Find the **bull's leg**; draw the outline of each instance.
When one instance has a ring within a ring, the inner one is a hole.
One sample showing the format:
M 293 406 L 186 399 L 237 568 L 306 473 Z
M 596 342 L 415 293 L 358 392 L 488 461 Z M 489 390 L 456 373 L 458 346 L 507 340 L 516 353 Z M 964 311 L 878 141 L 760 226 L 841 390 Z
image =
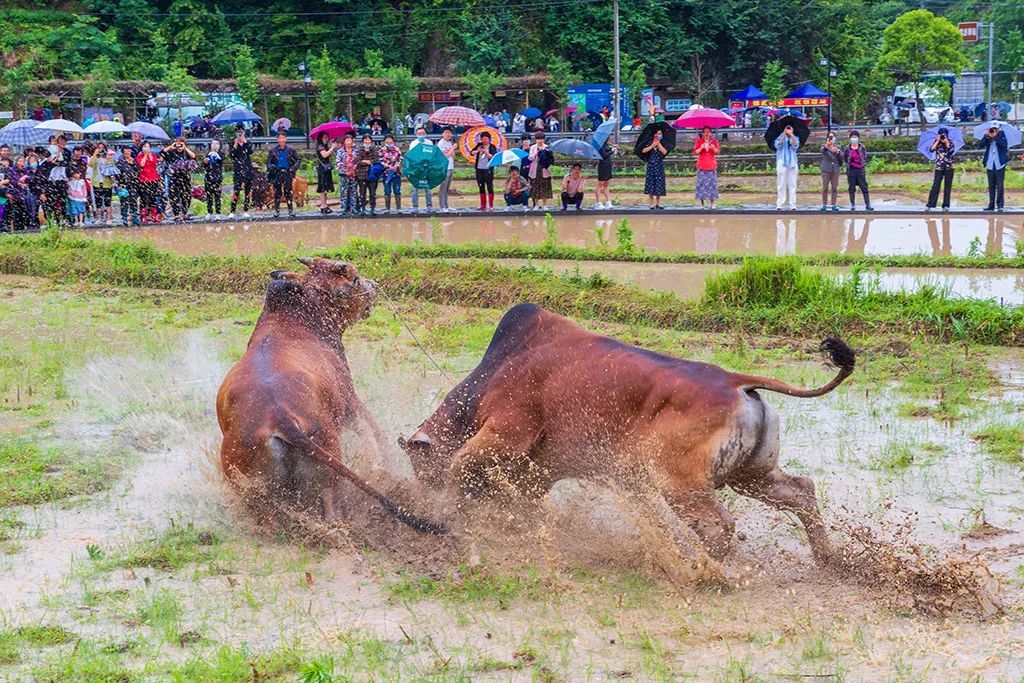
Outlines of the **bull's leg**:
M 531 498 L 542 498 L 550 488 L 551 483 L 540 468 L 528 457 L 536 437 L 536 431 L 520 423 L 512 427 L 503 428 L 486 424 L 455 453 L 447 475 L 448 486 L 462 496 L 479 497 L 492 493 L 497 487 Z
M 830 541 L 817 504 L 814 484 L 809 478 L 787 474 L 777 467 L 767 472 L 740 478 L 729 482 L 730 486 L 739 493 L 761 501 L 775 508 L 793 513 L 800 519 L 806 530 L 815 560 L 821 564 L 833 564 L 839 559 Z
M 665 498 L 680 518 L 692 528 L 701 540 L 708 554 L 717 561 L 721 561 L 729 551 L 735 527 L 734 521 L 730 513 L 718 500 L 712 490 L 706 489 L 664 491 Z

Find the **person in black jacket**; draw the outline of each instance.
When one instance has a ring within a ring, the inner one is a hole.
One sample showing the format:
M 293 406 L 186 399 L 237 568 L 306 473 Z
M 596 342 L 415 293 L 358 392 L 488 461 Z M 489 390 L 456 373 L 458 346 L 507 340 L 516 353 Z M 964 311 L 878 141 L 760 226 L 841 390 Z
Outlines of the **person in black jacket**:
M 498 153 L 498 149 L 491 141 L 491 136 L 487 131 L 481 134 L 479 142 L 471 151 L 480 198 L 480 211 L 493 210 L 494 202 L 494 189 L 493 185 L 494 175 L 494 169 L 489 166 L 490 160 Z
M 981 145 L 984 149 L 983 164 L 987 173 L 989 201 L 985 211 L 1004 210 L 1004 187 L 1006 167 L 1009 159 L 1008 150 L 1008 140 L 1006 134 L 1002 131 L 998 122 L 993 122 L 982 139 Z
M 292 147 L 287 144 L 287 135 L 283 132 L 278 132 L 276 146 L 272 147 L 267 157 L 267 175 L 272 184 L 274 193 L 275 218 L 279 217 L 281 197 L 284 194 L 287 204 L 289 218 L 294 216 L 292 190 L 292 180 L 300 165 L 300 158 L 298 152 Z
M 233 164 L 234 185 L 228 219 L 234 218 L 235 210 L 240 196 L 244 195 L 243 206 L 243 218 L 249 218 L 248 210 L 250 202 L 254 172 L 252 160 L 253 150 L 252 144 L 248 140 L 245 134 L 245 129 L 239 124 L 236 128 L 236 135 L 230 150 L 230 154 Z
M 210 149 L 203 161 L 204 171 L 204 191 L 207 208 L 208 218 L 211 214 L 214 220 L 220 220 L 223 178 L 223 158 L 220 153 L 220 141 L 212 140 Z

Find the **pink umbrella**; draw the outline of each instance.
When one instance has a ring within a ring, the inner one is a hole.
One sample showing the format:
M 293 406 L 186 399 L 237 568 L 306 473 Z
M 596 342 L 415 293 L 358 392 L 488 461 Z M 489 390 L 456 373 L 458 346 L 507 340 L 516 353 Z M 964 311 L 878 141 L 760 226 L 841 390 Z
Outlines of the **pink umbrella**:
M 429 117 L 429 121 L 444 126 L 474 127 L 485 125 L 483 116 L 475 110 L 466 107 L 456 106 L 447 106 L 441 108 L 436 111 Z
M 545 111 L 544 117 L 549 117 L 558 113 L 559 113 L 559 109 L 555 108 L 557 109 L 552 109 L 546 112 Z
M 570 105 L 572 106 L 567 107 L 565 111 L 570 114 L 575 112 L 579 110 L 579 107 L 575 105 Z
M 701 129 L 705 127 L 716 128 L 731 127 L 736 124 L 732 117 L 718 110 L 709 108 L 696 108 L 686 112 L 675 120 L 672 124 L 673 127 L 679 129 Z
M 310 131 L 309 136 L 315 139 L 319 137 L 320 133 L 327 133 L 330 140 L 337 139 L 354 132 L 354 127 L 349 122 L 341 121 L 331 121 L 319 125 Z

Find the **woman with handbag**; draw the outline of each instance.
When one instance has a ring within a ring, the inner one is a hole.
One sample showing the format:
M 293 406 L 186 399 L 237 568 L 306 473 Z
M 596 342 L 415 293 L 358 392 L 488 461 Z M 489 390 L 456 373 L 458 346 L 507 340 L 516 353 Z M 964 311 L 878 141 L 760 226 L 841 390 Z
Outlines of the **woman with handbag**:
M 546 201 L 553 198 L 550 168 L 554 160 L 554 154 L 547 148 L 544 131 L 538 131 L 535 135 L 535 143 L 531 146 L 528 157 L 529 165 L 528 175 L 532 189 L 535 208 L 546 209 Z
M 335 141 L 330 140 L 327 132 L 321 132 L 318 136 L 316 150 L 317 185 L 316 190 L 320 195 L 320 214 L 326 214 L 333 213 L 328 204 L 328 194 L 335 192 L 332 159 L 337 148 Z

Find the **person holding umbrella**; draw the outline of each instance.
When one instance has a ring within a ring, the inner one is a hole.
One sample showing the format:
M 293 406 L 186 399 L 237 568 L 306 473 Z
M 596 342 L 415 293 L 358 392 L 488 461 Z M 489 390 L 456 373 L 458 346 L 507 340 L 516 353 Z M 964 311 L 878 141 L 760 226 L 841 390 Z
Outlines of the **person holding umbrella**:
M 710 207 L 713 211 L 718 198 L 717 175 L 717 156 L 720 152 L 720 146 L 718 142 L 712 135 L 712 129 L 708 126 L 703 126 L 701 136 L 695 140 L 694 153 L 697 157 L 696 199 L 700 200 L 702 209 L 705 208 L 705 201 L 710 201 Z
M 491 141 L 491 135 L 487 132 L 483 132 L 478 143 L 473 149 L 471 154 L 475 171 L 476 181 L 478 186 L 480 201 L 479 211 L 493 210 L 494 194 L 493 182 L 494 178 L 494 170 L 490 166 L 490 160 L 500 151 Z M 447 177 L 451 179 L 451 169 Z
M 830 206 L 833 211 L 838 211 L 837 196 L 840 168 L 843 162 L 843 153 L 836 143 L 836 134 L 830 130 L 826 137 L 826 141 L 822 148 L 819 164 L 822 180 L 822 202 L 821 211 L 827 211 Z M 831 188 L 831 204 L 829 204 L 829 192 Z
M 416 138 L 409 144 L 409 150 L 413 149 L 417 146 L 423 144 L 433 146 L 434 143 L 426 137 L 426 129 L 421 126 L 416 129 Z M 413 212 L 419 213 L 419 193 L 420 189 L 414 183 L 411 188 L 411 196 Z M 432 196 L 430 188 L 424 188 L 425 200 L 425 205 L 428 212 L 432 210 Z
M 253 147 L 246 136 L 244 126 L 240 123 L 236 125 L 234 140 L 229 153 L 233 163 L 233 181 L 234 185 L 228 219 L 234 218 L 237 205 L 240 196 L 244 196 L 242 218 L 249 218 L 248 210 L 251 198 L 254 170 L 252 161 Z
M 856 189 L 860 188 L 864 198 L 866 210 L 870 211 L 874 210 L 870 203 L 868 186 L 866 178 L 866 168 L 868 161 L 868 152 L 866 148 L 860 141 L 858 131 L 854 130 L 849 132 L 849 144 L 843 151 L 843 160 L 847 168 L 848 188 L 850 200 L 850 209 L 855 210 Z
M 616 150 L 611 146 L 609 139 L 605 141 L 598 150 L 598 153 L 601 157 L 597 164 L 597 180 L 595 186 L 595 198 L 596 202 L 594 208 L 599 209 L 609 209 L 614 208 L 610 197 L 609 186 L 613 173 L 612 157 Z
M 951 202 L 951 192 L 954 173 L 954 162 L 955 146 L 949 135 L 947 127 L 940 127 L 935 139 L 928 149 L 934 154 L 935 167 L 933 180 L 926 206 L 926 210 L 931 210 L 936 207 L 939 191 L 943 188 L 943 199 L 942 210 L 948 210 Z
M 550 168 L 554 161 L 554 155 L 547 147 L 544 131 L 539 131 L 534 136 L 535 142 L 530 148 L 528 157 L 529 163 L 529 170 L 528 175 L 533 191 L 534 206 L 546 210 L 546 201 L 553 198 Z
M 791 125 L 786 125 L 781 134 L 773 141 L 776 153 L 777 193 L 776 209 L 780 211 L 787 202 L 790 210 L 796 210 L 796 202 L 797 180 L 799 171 L 797 153 L 800 146 L 800 142 Z
M 640 149 L 647 162 L 645 177 L 645 187 L 644 192 L 649 198 L 649 209 L 654 210 L 662 210 L 661 197 L 666 196 L 666 180 L 663 161 L 668 152 L 663 142 L 663 131 L 656 130 L 649 144 Z
M 317 135 L 316 154 L 317 182 L 316 190 L 320 195 L 320 214 L 328 214 L 332 212 L 328 205 L 328 195 L 335 191 L 332 159 L 337 148 L 335 142 L 330 139 L 327 132 L 322 132 Z
M 980 145 L 984 148 L 984 165 L 987 175 L 988 192 L 989 198 L 985 211 L 1003 211 L 1004 205 L 1004 192 L 1005 172 L 1008 161 L 1008 140 L 998 121 L 992 121 Z

